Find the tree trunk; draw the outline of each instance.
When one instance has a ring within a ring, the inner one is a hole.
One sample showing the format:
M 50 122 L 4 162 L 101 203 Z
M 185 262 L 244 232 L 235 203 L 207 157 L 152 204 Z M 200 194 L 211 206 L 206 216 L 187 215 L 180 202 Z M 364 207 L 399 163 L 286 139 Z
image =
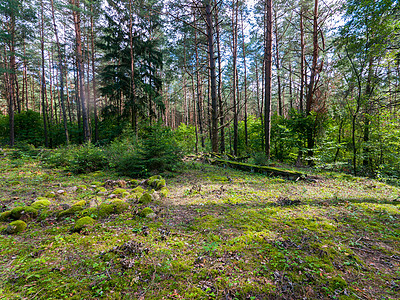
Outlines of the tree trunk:
M 231 21 L 233 33 L 232 40 L 232 50 L 233 72 L 233 84 L 232 88 L 233 110 L 233 116 L 234 120 L 233 129 L 233 151 L 235 156 L 239 155 L 238 154 L 238 105 L 237 96 L 238 98 L 237 91 L 238 84 L 237 69 L 237 46 L 238 34 L 237 30 L 238 20 L 238 1 L 233 1 L 232 10 L 232 23 Z
M 83 62 L 82 49 L 81 35 L 80 18 L 79 8 L 80 4 L 79 5 L 79 0 L 70 0 L 73 7 L 72 10 L 73 15 L 75 32 L 76 40 L 76 48 L 77 64 L 77 68 L 79 84 L 80 104 L 81 104 L 82 116 L 84 135 L 84 142 L 90 142 L 90 132 L 89 128 L 88 117 L 86 109 L 85 97 L 84 80 Z
M 52 17 L 54 30 L 55 35 L 56 39 L 58 55 L 58 59 L 60 76 L 60 101 L 63 119 L 64 131 L 66 142 L 66 144 L 69 144 L 69 135 L 67 123 L 67 119 L 65 106 L 64 95 L 64 74 L 63 61 L 63 57 L 59 40 L 57 26 L 56 26 L 54 10 L 54 5 L 53 0 L 51 0 Z M 68 90 L 68 85 L 67 88 Z
M 302 3 L 301 5 L 300 18 L 300 46 L 301 50 L 300 57 L 300 82 L 299 103 L 299 108 L 301 113 L 303 113 L 304 109 L 303 100 L 305 81 L 304 83 L 305 69 L 304 70 L 305 66 L 304 67 L 305 59 L 305 52 L 304 31 L 304 27 L 303 23 L 304 13 L 304 7 Z
M 246 147 L 248 144 L 248 129 L 247 118 L 248 120 L 247 111 L 247 75 L 246 56 L 246 50 L 245 41 L 244 28 L 243 15 L 243 11 L 241 11 L 241 17 L 242 37 L 242 42 L 243 54 L 244 74 L 244 121 L 245 137 L 245 141 Z
M 211 7 L 210 4 L 207 4 L 206 7 L 207 35 L 208 45 L 209 58 L 210 72 L 211 98 L 211 137 L 212 150 L 215 154 L 218 152 L 218 113 L 217 102 L 216 79 L 216 72 L 214 52 L 213 27 Z
M 42 108 L 42 112 L 44 125 L 44 129 L 45 147 L 49 147 L 48 137 L 47 120 L 47 107 L 45 101 L 46 94 L 45 73 L 45 66 L 44 45 L 44 13 L 43 0 L 41 0 L 41 47 L 42 69 L 42 73 L 41 88 Z
M 267 159 L 270 159 L 270 144 L 271 122 L 271 92 L 272 58 L 272 0 L 266 0 L 266 27 L 265 58 L 265 84 L 264 96 L 265 100 L 264 109 L 264 115 L 265 121 L 264 120 L 265 143 L 265 152 Z

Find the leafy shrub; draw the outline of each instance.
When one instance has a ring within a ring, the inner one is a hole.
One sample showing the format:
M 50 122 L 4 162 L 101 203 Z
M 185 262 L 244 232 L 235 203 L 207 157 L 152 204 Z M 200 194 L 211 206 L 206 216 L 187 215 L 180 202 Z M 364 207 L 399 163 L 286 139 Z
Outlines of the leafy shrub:
M 174 131 L 174 138 L 178 146 L 182 151 L 182 152 L 186 154 L 193 153 L 195 150 L 196 137 L 195 136 L 195 127 L 191 125 L 188 126 L 183 123 L 181 123 L 178 128 Z

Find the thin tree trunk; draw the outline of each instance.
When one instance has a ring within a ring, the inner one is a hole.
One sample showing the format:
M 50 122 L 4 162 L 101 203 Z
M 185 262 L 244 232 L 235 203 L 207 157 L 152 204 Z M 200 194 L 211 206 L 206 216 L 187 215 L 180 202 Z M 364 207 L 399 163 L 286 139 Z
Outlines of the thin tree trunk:
M 90 142 L 90 133 L 87 113 L 85 100 L 84 79 L 83 62 L 82 49 L 81 32 L 80 21 L 79 4 L 79 0 L 70 0 L 73 7 L 72 11 L 73 15 L 75 31 L 76 39 L 76 50 L 78 74 L 79 85 L 80 97 L 80 102 L 82 111 L 82 115 L 84 135 L 84 142 Z
M 44 130 L 45 146 L 49 148 L 47 121 L 47 112 L 45 100 L 46 91 L 45 76 L 45 66 L 44 45 L 44 13 L 43 0 L 41 0 L 41 42 L 42 74 L 41 87 L 42 107 L 42 111 L 44 126 Z
M 67 123 L 67 119 L 65 106 L 64 99 L 64 74 L 63 61 L 63 57 L 59 40 L 57 26 L 56 26 L 54 9 L 54 5 L 53 0 L 51 0 L 52 17 L 54 30 L 55 35 L 56 39 L 58 55 L 58 59 L 60 76 L 60 101 L 63 119 L 64 131 L 66 142 L 66 144 L 69 144 L 69 135 Z M 68 91 L 68 84 L 67 86 L 67 93 Z
M 241 17 L 242 37 L 242 42 L 243 54 L 244 74 L 244 117 L 245 141 L 246 147 L 248 144 L 248 129 L 247 118 L 248 120 L 247 111 L 247 75 L 246 56 L 246 50 L 245 41 L 244 28 L 243 15 L 243 11 L 241 11 Z
M 234 120 L 233 129 L 233 151 L 235 156 L 239 155 L 238 154 L 238 103 L 237 98 L 238 96 L 237 91 L 238 87 L 237 66 L 237 44 L 238 36 L 237 38 L 238 33 L 237 29 L 238 21 L 238 1 L 234 0 L 232 6 L 232 19 L 231 21 L 233 33 L 232 34 L 232 51 L 233 73 L 233 84 L 232 88 L 233 110 L 233 116 Z
M 305 81 L 304 83 L 305 71 L 304 67 L 305 57 L 305 52 L 304 31 L 304 27 L 303 23 L 304 13 L 304 7 L 302 3 L 301 5 L 300 18 L 300 46 L 301 50 L 300 57 L 300 85 L 299 100 L 299 104 L 300 112 L 303 113 L 304 109 L 303 100 Z
M 210 3 L 206 7 L 207 34 L 208 45 L 209 59 L 210 70 L 211 100 L 211 137 L 212 151 L 216 154 L 218 151 L 218 110 L 217 101 L 216 78 L 216 70 L 214 52 L 213 26 L 212 17 L 212 13 Z
M 271 86 L 272 64 L 272 0 L 266 0 L 266 29 L 265 58 L 265 88 L 264 92 L 265 94 L 264 115 L 265 121 L 264 120 L 265 143 L 265 152 L 267 159 L 270 159 L 270 144 L 271 122 Z

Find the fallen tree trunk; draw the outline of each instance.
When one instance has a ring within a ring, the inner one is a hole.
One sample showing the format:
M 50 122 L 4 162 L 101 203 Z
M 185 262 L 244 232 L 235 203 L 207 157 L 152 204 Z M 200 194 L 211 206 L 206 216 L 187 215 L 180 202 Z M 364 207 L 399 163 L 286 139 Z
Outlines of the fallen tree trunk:
M 286 178 L 290 180 L 297 180 L 306 177 L 307 175 L 303 173 L 288 170 L 284 170 L 277 168 L 265 166 L 260 166 L 244 163 L 236 162 L 225 160 L 214 158 L 209 158 L 207 159 L 210 164 L 222 166 L 250 172 L 255 173 L 259 173 L 271 176 L 281 176 Z

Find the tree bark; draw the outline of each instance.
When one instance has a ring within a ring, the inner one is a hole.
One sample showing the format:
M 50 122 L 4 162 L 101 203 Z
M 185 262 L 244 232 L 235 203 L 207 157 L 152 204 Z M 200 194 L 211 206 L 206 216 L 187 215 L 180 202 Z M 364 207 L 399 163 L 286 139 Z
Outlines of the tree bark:
M 84 135 L 84 142 L 89 142 L 91 140 L 87 113 L 85 99 L 84 79 L 83 62 L 82 47 L 81 34 L 79 6 L 79 0 L 70 0 L 73 7 L 72 10 L 73 15 L 76 41 L 77 70 L 78 74 L 79 85 L 80 103 L 82 112 L 82 116 Z
M 264 115 L 265 121 L 264 120 L 265 143 L 265 154 L 268 160 L 270 157 L 270 144 L 271 122 L 271 95 L 272 57 L 272 0 L 266 0 L 266 29 L 265 54 L 264 52 L 265 60 L 265 76 L 264 103 Z

